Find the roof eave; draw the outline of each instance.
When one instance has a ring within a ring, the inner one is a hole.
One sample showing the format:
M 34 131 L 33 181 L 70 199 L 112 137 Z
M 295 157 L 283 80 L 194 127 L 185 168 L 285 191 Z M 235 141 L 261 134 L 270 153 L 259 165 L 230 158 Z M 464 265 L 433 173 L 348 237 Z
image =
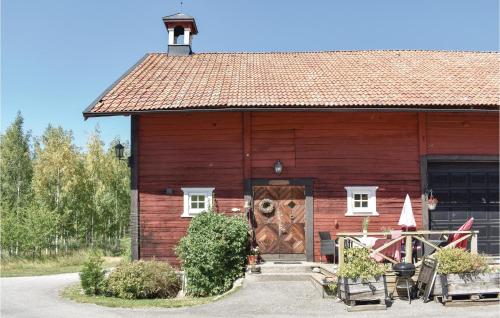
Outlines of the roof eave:
M 499 112 L 499 105 L 478 105 L 466 107 L 462 105 L 439 107 L 436 105 L 423 105 L 420 107 L 413 106 L 403 107 L 370 107 L 366 106 L 344 107 L 259 107 L 236 107 L 204 108 L 161 109 L 151 110 L 124 111 L 112 112 L 95 112 L 85 111 L 83 114 L 85 119 L 92 117 L 123 116 L 146 114 L 175 113 L 204 112 L 280 112 L 306 111 L 325 112 L 366 112 L 370 111 L 375 112 Z
M 93 114 L 91 111 L 102 99 L 105 95 L 109 93 L 114 87 L 118 85 L 119 82 L 127 76 L 140 64 L 146 59 L 149 54 L 146 54 L 138 60 L 135 64 L 128 69 L 116 80 L 110 85 L 94 100 L 85 109 L 82 113 L 85 120 L 90 117 L 94 117 L 96 116 L 91 116 L 88 114 Z M 112 116 L 114 115 L 109 115 Z

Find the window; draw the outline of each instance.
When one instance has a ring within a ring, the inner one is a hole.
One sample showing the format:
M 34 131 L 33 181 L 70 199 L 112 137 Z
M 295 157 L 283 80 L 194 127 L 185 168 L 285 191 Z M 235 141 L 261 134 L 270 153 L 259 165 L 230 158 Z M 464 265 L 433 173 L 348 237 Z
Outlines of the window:
M 182 188 L 184 195 L 184 209 L 182 217 L 192 217 L 202 212 L 207 210 L 210 206 L 212 201 L 212 196 L 214 188 Z
M 349 187 L 345 187 L 347 194 L 347 209 L 346 216 L 374 216 L 379 215 L 376 210 L 376 192 L 378 188 L 377 186 L 361 186 Z

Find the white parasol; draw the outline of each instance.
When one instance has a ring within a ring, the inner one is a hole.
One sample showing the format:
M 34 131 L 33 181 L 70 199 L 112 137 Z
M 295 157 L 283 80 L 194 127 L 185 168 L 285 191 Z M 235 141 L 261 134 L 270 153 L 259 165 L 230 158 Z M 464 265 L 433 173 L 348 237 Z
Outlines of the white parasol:
M 407 194 L 405 199 L 400 218 L 398 224 L 404 228 L 408 229 L 409 228 L 416 228 L 416 224 L 413 212 L 410 198 L 408 194 Z

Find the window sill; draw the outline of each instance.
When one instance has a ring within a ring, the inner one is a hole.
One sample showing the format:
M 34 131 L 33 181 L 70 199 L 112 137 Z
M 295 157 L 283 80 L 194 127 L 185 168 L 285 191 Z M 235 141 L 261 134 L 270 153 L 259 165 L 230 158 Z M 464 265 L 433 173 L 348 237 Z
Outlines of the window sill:
M 373 212 L 347 212 L 346 211 L 345 216 L 357 217 L 357 216 L 361 217 L 372 216 L 379 216 L 379 213 L 375 211 Z

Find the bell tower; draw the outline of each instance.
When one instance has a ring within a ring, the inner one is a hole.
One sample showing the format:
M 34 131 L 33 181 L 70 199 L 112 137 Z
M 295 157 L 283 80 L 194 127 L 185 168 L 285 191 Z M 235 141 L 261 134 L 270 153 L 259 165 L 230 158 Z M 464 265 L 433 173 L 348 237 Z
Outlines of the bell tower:
M 168 32 L 168 55 L 177 56 L 186 56 L 192 54 L 191 46 L 193 34 L 195 36 L 198 32 L 195 21 L 194 17 L 181 13 L 176 14 L 163 17 L 163 21 Z

